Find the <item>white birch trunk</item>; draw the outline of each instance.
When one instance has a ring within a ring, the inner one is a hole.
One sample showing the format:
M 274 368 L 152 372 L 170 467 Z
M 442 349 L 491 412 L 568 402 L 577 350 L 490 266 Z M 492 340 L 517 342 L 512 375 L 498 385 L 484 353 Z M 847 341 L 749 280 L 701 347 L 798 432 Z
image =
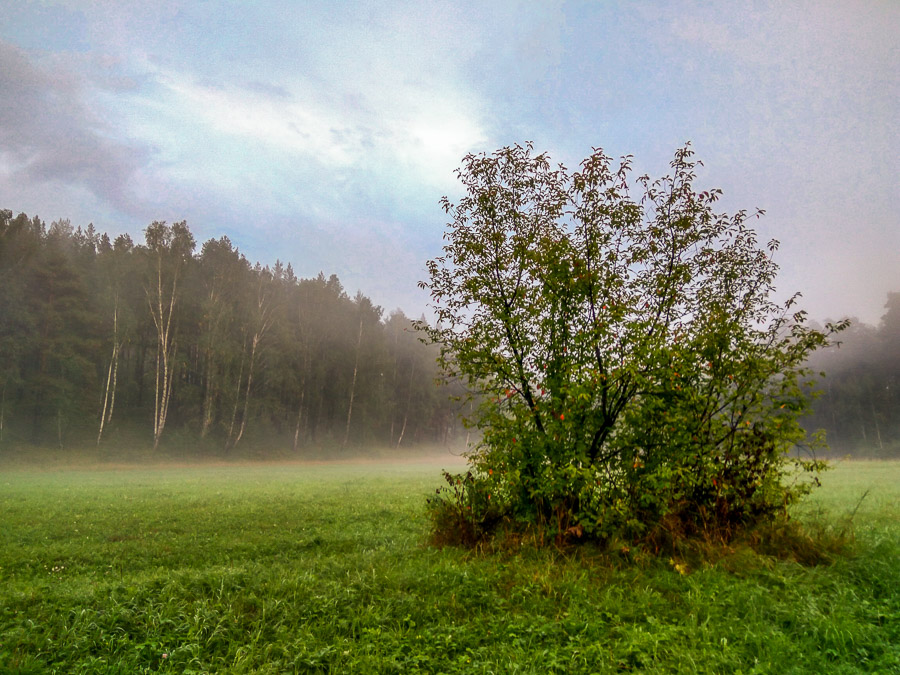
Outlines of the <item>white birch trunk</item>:
M 104 394 L 97 440 L 97 446 L 100 446 L 105 426 L 111 421 L 114 406 L 117 375 L 118 355 L 120 348 L 118 333 L 118 292 L 114 297 L 114 306 L 113 345 Z
M 233 447 L 236 447 L 240 441 L 244 433 L 248 415 L 250 394 L 253 377 L 253 371 L 256 353 L 260 337 L 257 333 L 253 338 L 251 345 L 251 350 L 248 368 L 248 374 L 245 392 L 243 409 L 239 431 L 234 441 Z
M 150 302 L 151 313 L 157 330 L 158 349 L 155 392 L 154 451 L 158 448 L 159 442 L 164 429 L 172 386 L 171 360 L 173 356 L 174 347 L 172 337 L 172 321 L 176 304 L 178 275 L 177 271 L 173 272 L 171 291 L 167 301 L 167 307 L 164 303 L 163 287 L 162 257 L 160 253 L 157 262 L 157 280 L 156 307 Z

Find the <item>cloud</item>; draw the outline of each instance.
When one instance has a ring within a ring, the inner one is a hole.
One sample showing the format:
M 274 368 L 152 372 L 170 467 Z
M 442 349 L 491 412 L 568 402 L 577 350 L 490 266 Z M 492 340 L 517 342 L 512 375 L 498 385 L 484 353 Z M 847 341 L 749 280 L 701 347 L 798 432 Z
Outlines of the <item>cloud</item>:
M 68 184 L 71 189 L 85 190 L 132 216 L 153 217 L 174 198 L 191 200 L 181 208 L 195 212 L 205 203 L 236 210 L 255 208 L 319 220 L 351 219 L 359 207 L 385 224 L 396 218 L 420 219 L 415 210 L 425 204 L 432 209 L 441 195 L 457 188 L 454 170 L 465 153 L 486 147 L 485 101 L 473 93 L 459 70 L 461 41 L 471 36 L 470 20 L 455 10 L 408 5 L 368 6 L 360 13 L 279 6 L 279 30 L 266 30 L 266 46 L 261 46 L 261 31 L 277 11 L 242 8 L 227 17 L 190 4 L 168 3 L 162 13 L 143 11 L 136 3 L 114 12 L 102 3 L 80 7 L 90 48 L 86 54 L 26 52 L 5 43 L 0 57 L 0 90 L 12 90 L 7 81 L 16 74 L 22 83 L 14 102 L 4 110 L 0 173 L 10 184 Z M 43 120 L 36 120 L 32 112 L 49 99 L 65 103 L 42 109 Z
M 291 82 L 239 84 L 199 82 L 189 75 L 168 71 L 159 71 L 157 81 L 167 92 L 163 99 L 171 114 L 180 115 L 183 127 L 192 126 L 226 139 L 249 140 L 277 153 L 314 164 L 328 171 L 357 170 L 374 172 L 392 168 L 394 175 L 399 171 L 437 186 L 447 186 L 453 179 L 453 170 L 465 153 L 480 146 L 486 138 L 466 94 L 433 82 L 393 82 L 391 97 L 384 97 L 377 87 L 358 87 L 335 83 L 325 91 L 300 76 Z M 396 74 L 381 72 L 383 78 L 402 79 Z
M 32 62 L 24 52 L 0 40 L 0 89 L 3 93 L 3 103 L 0 107 L 0 180 L 14 185 L 27 182 L 68 184 L 83 188 L 127 213 L 134 207 L 129 184 L 151 155 L 149 147 L 117 139 L 115 128 L 95 113 L 87 103 L 86 83 L 72 72 L 55 64 L 54 69 L 45 69 Z
M 660 175 L 677 145 L 689 139 L 709 168 L 701 170 L 700 181 L 726 189 L 722 209 L 765 207 L 760 236 L 782 238 L 786 288 L 810 289 L 811 310 L 860 306 L 867 296 L 882 302 L 883 289 L 897 287 L 900 247 L 896 216 L 898 156 L 898 3 L 760 1 L 739 10 L 688 0 L 672 6 L 656 2 L 590 4 L 547 2 L 534 7 L 511 2 L 473 3 L 364 2 L 342 3 L 209 3 L 94 0 L 63 4 L 72 11 L 46 13 L 44 3 L 20 3 L 0 29 L 0 198 L 0 207 L 22 208 L 136 231 L 152 219 L 187 219 L 199 238 L 227 233 L 247 251 L 271 262 L 274 255 L 335 271 L 366 288 L 415 288 L 416 263 L 438 253 L 443 220 L 437 200 L 461 189 L 453 174 L 463 155 L 529 139 L 571 167 L 597 144 L 613 154 L 634 153 L 637 171 Z

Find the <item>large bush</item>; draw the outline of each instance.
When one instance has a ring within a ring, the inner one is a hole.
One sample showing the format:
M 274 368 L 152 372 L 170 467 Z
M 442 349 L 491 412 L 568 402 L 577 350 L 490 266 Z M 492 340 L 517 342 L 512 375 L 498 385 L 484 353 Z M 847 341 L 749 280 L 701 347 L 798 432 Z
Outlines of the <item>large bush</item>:
M 814 446 L 796 421 L 809 404 L 811 380 L 802 363 L 839 325 L 822 332 L 806 327 L 804 313 L 793 309 L 796 296 L 780 306 L 772 299 L 777 241 L 761 248 L 748 220 L 762 213 L 717 214 L 713 209 L 721 191 L 695 191 L 695 163 L 689 146 L 676 151 L 669 177 L 630 179 L 630 157 L 616 165 L 598 149 L 573 173 L 518 144 L 487 155 L 467 155 L 457 173 L 467 192 L 458 203 L 442 202 L 451 219 L 442 256 L 428 263 L 429 279 L 421 284 L 430 291 L 437 323 L 426 331 L 440 346 L 445 375 L 467 381 L 477 408 L 470 421 L 482 431 L 482 441 L 470 456 L 471 472 L 431 501 L 439 536 L 459 522 L 467 540 L 488 535 L 495 523 L 564 537 L 648 539 L 654 541 L 698 533 L 728 538 L 740 529 L 777 516 L 806 489 L 822 466 L 813 455 L 789 451 Z M 478 504 L 491 507 L 479 515 Z

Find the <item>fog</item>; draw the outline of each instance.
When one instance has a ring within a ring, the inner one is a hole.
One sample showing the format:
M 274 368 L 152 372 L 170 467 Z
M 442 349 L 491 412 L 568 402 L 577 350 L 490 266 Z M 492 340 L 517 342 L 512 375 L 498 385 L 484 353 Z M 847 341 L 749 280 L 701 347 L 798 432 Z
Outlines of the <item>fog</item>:
M 799 290 L 812 317 L 852 315 L 875 325 L 886 293 L 900 287 L 900 226 L 897 222 L 900 76 L 896 67 L 900 6 L 893 2 L 755 3 L 752 8 L 649 1 L 617 4 L 540 3 L 530 5 L 464 2 L 437 6 L 391 2 L 312 6 L 307 3 L 198 4 L 172 1 L 160 6 L 93 3 L 11 3 L 0 26 L 0 89 L 7 94 L 0 112 L 0 207 L 96 229 L 140 241 L 145 227 L 155 220 L 188 222 L 199 242 L 225 235 L 252 261 L 291 260 L 299 277 L 336 273 L 351 297 L 361 288 L 374 304 L 416 317 L 427 311 L 427 296 L 417 288 L 425 261 L 439 254 L 445 221 L 437 201 L 460 190 L 453 173 L 463 155 L 528 141 L 572 169 L 598 145 L 612 155 L 633 154 L 638 173 L 663 174 L 675 148 L 690 140 L 705 166 L 702 189 L 722 187 L 727 210 L 764 208 L 759 239 L 781 239 L 779 289 L 786 297 Z
M 299 279 L 289 263 L 266 267 L 250 263 L 225 237 L 205 242 L 198 253 L 191 230 L 183 223 L 148 226 L 142 245 L 121 234 L 112 242 L 107 234 L 73 227 L 66 220 L 47 225 L 38 219 L 0 210 L 3 332 L 0 336 L 0 446 L 75 448 L 91 446 L 111 457 L 119 446 L 197 458 L 296 457 L 312 458 L 348 456 L 368 447 L 388 448 L 401 453 L 424 444 L 450 446 L 466 435 L 458 419 L 459 404 L 449 397 L 463 393 L 458 384 L 437 388 L 437 346 L 423 344 L 414 322 L 397 309 L 388 314 L 360 292 L 351 298 L 336 276 Z

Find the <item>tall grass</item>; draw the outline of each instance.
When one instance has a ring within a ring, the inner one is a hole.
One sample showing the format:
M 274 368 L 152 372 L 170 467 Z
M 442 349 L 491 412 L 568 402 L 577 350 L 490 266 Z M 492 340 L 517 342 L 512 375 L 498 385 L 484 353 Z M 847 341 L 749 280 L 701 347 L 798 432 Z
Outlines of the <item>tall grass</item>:
M 845 553 L 815 567 L 767 556 L 739 546 L 714 561 L 634 558 L 631 552 L 513 548 L 492 555 L 426 546 L 428 527 L 423 501 L 441 483 L 439 465 L 399 464 L 224 466 L 52 471 L 18 470 L 0 475 L 0 673 L 286 672 L 467 672 L 820 673 L 899 672 L 900 664 L 900 523 L 900 462 L 843 464 L 826 476 L 825 485 L 796 515 L 825 532 L 851 527 L 852 545 Z

